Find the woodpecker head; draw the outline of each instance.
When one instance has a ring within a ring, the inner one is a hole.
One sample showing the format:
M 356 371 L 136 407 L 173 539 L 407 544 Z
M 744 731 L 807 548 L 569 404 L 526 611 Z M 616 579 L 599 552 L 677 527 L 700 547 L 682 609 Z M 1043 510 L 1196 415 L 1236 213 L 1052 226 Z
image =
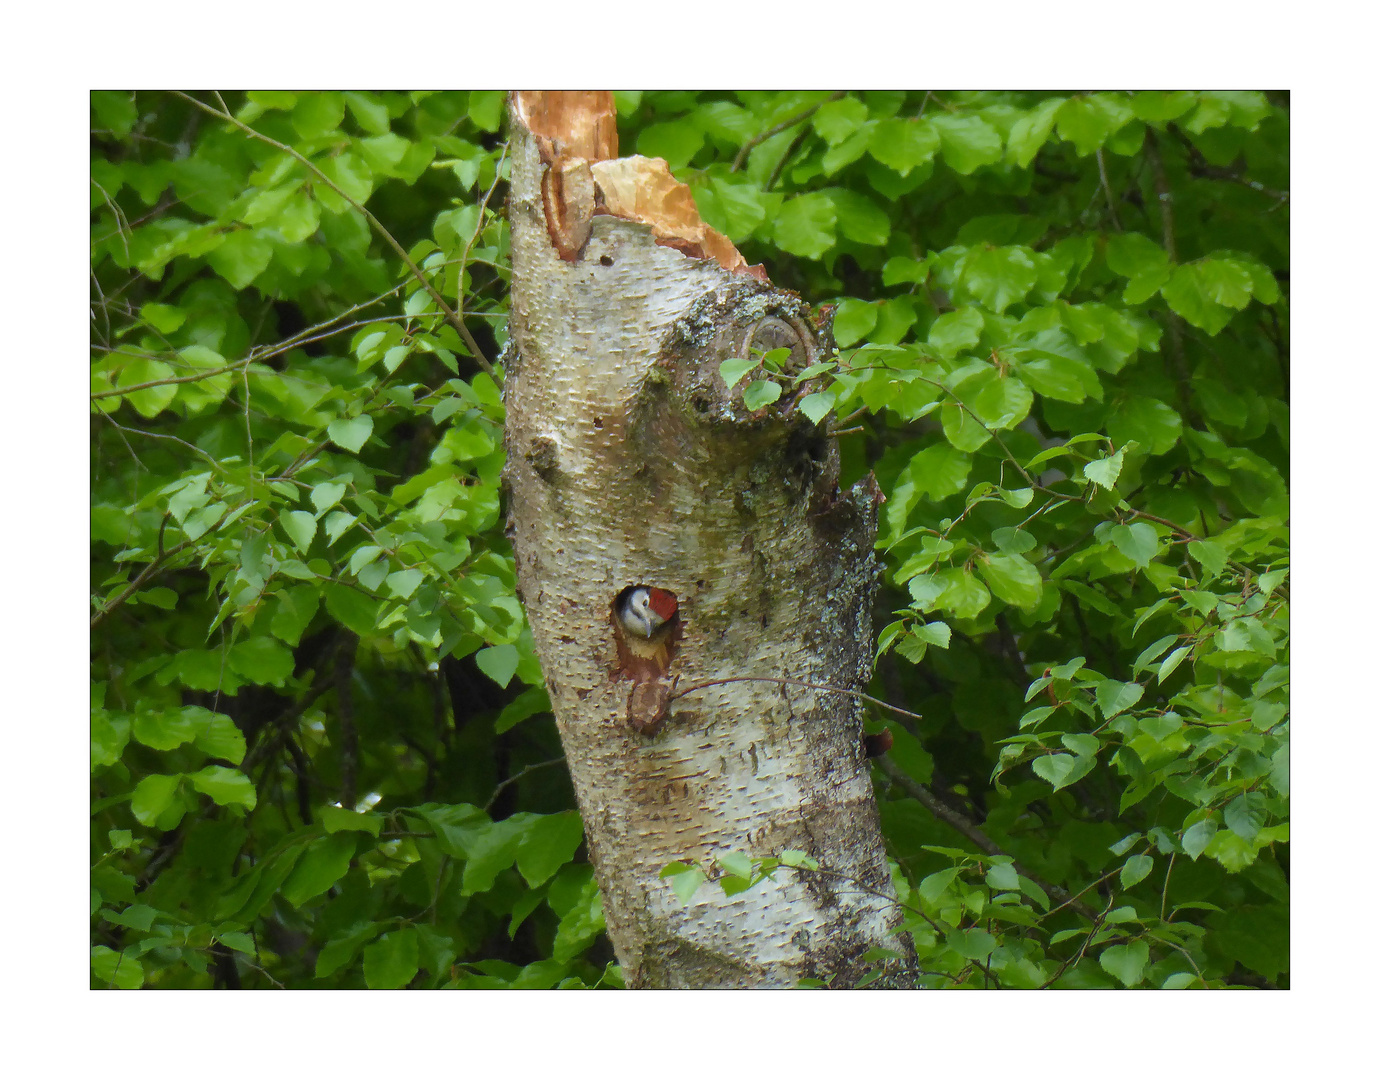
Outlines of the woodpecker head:
M 618 620 L 626 632 L 644 638 L 649 638 L 676 616 L 678 605 L 674 595 L 662 589 L 638 585 L 619 598 L 616 610 Z

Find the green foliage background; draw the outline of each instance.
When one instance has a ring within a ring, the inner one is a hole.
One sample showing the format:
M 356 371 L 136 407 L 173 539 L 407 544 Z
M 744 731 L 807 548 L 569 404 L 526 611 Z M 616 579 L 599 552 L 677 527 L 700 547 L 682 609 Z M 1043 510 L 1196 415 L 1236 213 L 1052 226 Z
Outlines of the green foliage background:
M 1288 986 L 1288 98 L 1260 93 L 744 93 L 618 94 L 623 151 L 665 157 L 713 223 L 780 285 L 837 306 L 838 357 L 810 374 L 809 416 L 840 431 L 847 482 L 873 469 L 886 495 L 878 549 L 884 563 L 875 693 L 925 718 L 873 717 L 895 740 L 875 772 L 887 845 L 927 983 L 936 986 Z M 503 347 L 508 275 L 500 93 L 169 94 L 92 94 L 92 986 L 571 987 L 620 985 L 502 528 L 500 389 L 437 302 L 457 311 L 489 363 Z M 789 854 L 782 862 L 706 869 L 741 887 L 761 873 L 810 872 Z M 730 373 L 766 404 L 784 380 L 768 363 Z

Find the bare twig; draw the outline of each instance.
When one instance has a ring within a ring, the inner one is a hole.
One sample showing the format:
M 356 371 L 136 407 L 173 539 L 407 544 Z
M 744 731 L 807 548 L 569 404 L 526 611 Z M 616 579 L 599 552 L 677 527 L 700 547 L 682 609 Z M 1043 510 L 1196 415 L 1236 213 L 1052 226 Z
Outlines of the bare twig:
M 1095 154 L 1102 186 L 1106 199 L 1112 222 L 1118 232 L 1123 231 L 1117 212 L 1114 198 L 1111 189 L 1106 168 L 1103 149 L 1099 146 Z
M 761 682 L 841 693 L 855 698 L 867 701 L 879 707 L 912 719 L 923 720 L 921 716 L 864 693 L 828 684 L 822 684 L 798 680 L 779 678 L 742 676 L 710 680 L 681 689 L 671 694 L 668 701 L 673 701 L 700 690 L 722 684 L 746 682 Z
M 495 788 L 483 808 L 484 812 L 488 813 L 502 792 L 509 786 L 519 781 L 528 774 L 541 769 L 565 762 L 565 756 L 560 756 L 529 765 L 499 783 Z
M 357 733 L 355 728 L 351 687 L 358 636 L 350 631 L 344 631 L 339 644 L 334 675 L 340 731 L 341 773 L 341 806 L 353 810 L 356 802 L 356 778 L 358 751 Z

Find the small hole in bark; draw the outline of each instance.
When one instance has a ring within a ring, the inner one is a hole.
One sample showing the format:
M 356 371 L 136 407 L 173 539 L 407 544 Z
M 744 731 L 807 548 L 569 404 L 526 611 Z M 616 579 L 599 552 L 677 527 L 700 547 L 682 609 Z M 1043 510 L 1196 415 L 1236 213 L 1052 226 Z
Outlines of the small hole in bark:
M 609 255 L 604 255 L 599 260 L 600 264 L 605 267 L 609 267 L 613 265 L 614 260 Z
M 614 675 L 625 677 L 637 684 L 660 681 L 666 674 L 678 647 L 683 630 L 677 597 L 672 592 L 653 586 L 638 584 L 625 587 L 614 598 L 610 606 L 610 620 L 613 627 L 618 660 Z
M 702 414 L 707 413 L 710 407 L 708 401 L 702 397 L 695 397 L 692 401 L 692 405 L 696 411 Z
M 597 429 L 602 429 L 603 425 L 602 418 L 598 417 L 594 417 L 592 422 L 594 427 Z

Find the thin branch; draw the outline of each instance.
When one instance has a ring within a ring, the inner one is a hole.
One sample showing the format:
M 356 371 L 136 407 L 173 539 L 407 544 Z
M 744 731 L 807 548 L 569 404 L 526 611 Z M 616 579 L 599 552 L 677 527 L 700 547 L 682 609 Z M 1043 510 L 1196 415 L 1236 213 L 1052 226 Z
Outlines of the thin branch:
M 295 158 L 307 167 L 326 185 L 365 217 L 378 234 L 390 245 L 416 280 L 422 285 L 464 342 L 481 368 L 493 378 L 498 379 L 495 371 L 462 320 L 450 306 L 426 274 L 417 266 L 408 253 L 386 227 L 363 205 L 351 197 L 305 156 L 293 148 L 264 135 L 234 117 L 228 110 L 220 111 L 181 91 L 172 91 L 198 108 L 239 128 L 251 137 L 264 142 Z
M 526 766 L 513 775 L 502 781 L 495 787 L 489 799 L 482 809 L 487 814 L 497 800 L 502 791 L 532 772 L 554 765 L 564 763 L 566 759 L 564 755 Z
M 774 188 L 786 165 L 809 135 L 811 129 L 804 127 L 795 137 L 777 162 L 764 186 L 764 190 L 770 191 Z
M 846 96 L 846 91 L 838 91 L 821 101 L 803 110 L 799 113 L 768 130 L 752 138 L 740 149 L 731 166 L 730 173 L 739 171 L 751 150 L 770 138 L 809 118 L 823 105 Z
M 922 716 L 900 708 L 868 694 L 828 684 L 821 684 L 799 680 L 765 677 L 751 677 L 743 676 L 711 680 L 690 686 L 673 693 L 669 696 L 668 701 L 674 701 L 697 691 L 722 684 L 746 682 L 761 682 L 820 690 L 839 693 L 863 700 L 902 716 L 917 720 L 923 720 Z
M 341 773 L 341 805 L 347 809 L 354 809 L 356 802 L 356 781 L 358 750 L 358 742 L 354 719 L 353 700 L 351 688 L 358 636 L 349 630 L 343 632 L 339 643 L 334 675 L 340 731 Z
M 1117 212 L 1114 198 L 1111 189 L 1106 168 L 1102 147 L 1097 148 L 1096 157 L 1101 183 L 1106 199 L 1112 222 L 1118 232 L 1123 231 Z

